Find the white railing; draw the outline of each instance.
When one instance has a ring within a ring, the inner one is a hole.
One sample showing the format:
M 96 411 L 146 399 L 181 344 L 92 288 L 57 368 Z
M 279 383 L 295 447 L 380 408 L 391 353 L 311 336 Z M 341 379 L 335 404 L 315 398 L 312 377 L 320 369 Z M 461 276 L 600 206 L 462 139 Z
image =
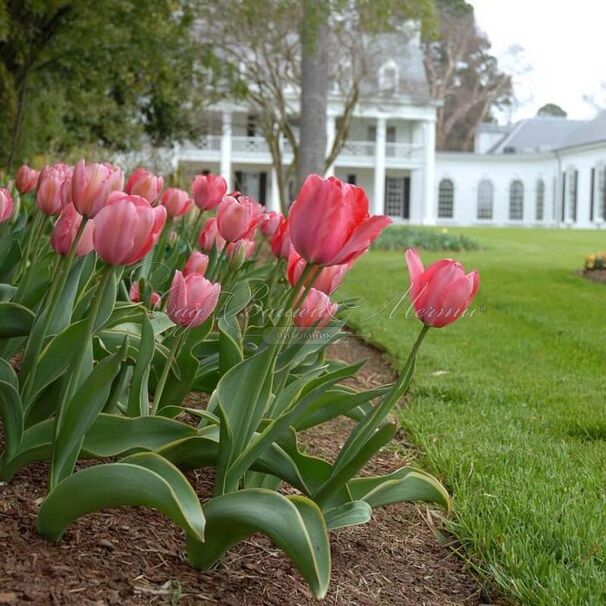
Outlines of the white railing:
M 266 140 L 262 137 L 254 136 L 256 137 L 240 137 L 236 136 L 232 138 L 232 149 L 234 152 L 247 153 L 269 153 L 269 148 Z
M 387 142 L 385 152 L 387 158 L 392 158 L 406 160 L 411 160 L 422 150 L 422 146 L 419 146 L 408 143 L 401 143 Z
M 340 152 L 340 156 L 367 158 L 373 158 L 375 155 L 375 141 L 361 141 L 347 140 L 344 144 Z
M 200 150 L 209 151 L 221 151 L 221 136 L 213 135 L 204 135 L 199 141 L 196 147 Z

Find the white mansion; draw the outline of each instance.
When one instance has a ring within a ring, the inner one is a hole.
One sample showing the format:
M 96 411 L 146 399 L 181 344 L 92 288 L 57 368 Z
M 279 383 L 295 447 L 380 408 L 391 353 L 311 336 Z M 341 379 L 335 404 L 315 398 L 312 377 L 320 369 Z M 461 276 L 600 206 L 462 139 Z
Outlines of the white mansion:
M 413 34 L 397 44 L 398 53 L 384 53 L 372 78 L 366 81 L 352 120 L 348 139 L 329 172 L 344 180 L 364 187 L 370 200 L 372 213 L 389 215 L 403 222 L 448 225 L 599 226 L 606 218 L 606 113 L 591 121 L 575 121 L 559 118 L 535 118 L 504 127 L 491 124 L 482 125 L 476 137 L 475 153 L 435 152 L 436 102 L 430 98 L 418 36 Z M 171 161 L 187 176 L 207 171 L 221 174 L 231 187 L 253 195 L 269 208 L 278 210 L 279 202 L 268 145 L 257 129 L 254 115 L 246 105 L 221 103 L 205 114 L 205 134 L 198 142 L 181 145 L 173 151 Z M 342 99 L 335 88 L 329 99 L 327 134 L 329 146 L 334 137 L 336 122 L 343 113 Z M 291 99 L 295 116 L 298 96 L 294 90 Z M 293 158 L 284 143 L 284 155 L 287 162 Z M 385 48 L 393 49 L 393 38 Z

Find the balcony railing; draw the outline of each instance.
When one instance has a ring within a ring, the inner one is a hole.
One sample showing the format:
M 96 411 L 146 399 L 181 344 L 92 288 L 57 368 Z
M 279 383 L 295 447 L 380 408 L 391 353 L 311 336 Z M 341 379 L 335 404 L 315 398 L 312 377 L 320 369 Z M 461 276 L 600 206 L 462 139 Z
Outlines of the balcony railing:
M 254 136 L 256 137 L 240 137 L 236 136 L 232 138 L 232 151 L 242 153 L 269 153 L 269 148 L 266 140 L 262 137 Z
M 372 141 L 361 141 L 348 140 L 344 144 L 339 155 L 343 156 L 361 158 L 373 158 L 375 155 L 375 150 L 376 144 Z
M 394 158 L 406 160 L 411 160 L 415 157 L 416 153 L 422 151 L 422 146 L 413 145 L 408 143 L 403 143 L 387 142 L 385 152 L 386 158 Z
M 213 135 L 206 135 L 199 141 L 198 149 L 206 151 L 220 151 L 222 142 L 221 140 L 221 136 Z

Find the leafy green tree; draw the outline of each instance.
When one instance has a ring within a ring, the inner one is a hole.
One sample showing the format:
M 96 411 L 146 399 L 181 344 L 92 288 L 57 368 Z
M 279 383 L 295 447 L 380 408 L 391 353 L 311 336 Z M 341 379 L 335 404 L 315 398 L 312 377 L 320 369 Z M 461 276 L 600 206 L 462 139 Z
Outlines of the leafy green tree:
M 537 112 L 537 116 L 542 117 L 548 116 L 551 117 L 557 117 L 566 118 L 568 114 L 558 105 L 553 103 L 549 103 L 542 106 Z
M 205 79 L 203 68 L 210 58 L 201 53 L 192 34 L 192 0 L 1 0 L 0 8 L 0 162 L 10 169 L 16 163 L 42 153 L 65 154 L 78 148 L 124 150 L 134 147 L 146 139 L 157 145 L 191 133 L 191 112 L 202 97 L 200 88 Z

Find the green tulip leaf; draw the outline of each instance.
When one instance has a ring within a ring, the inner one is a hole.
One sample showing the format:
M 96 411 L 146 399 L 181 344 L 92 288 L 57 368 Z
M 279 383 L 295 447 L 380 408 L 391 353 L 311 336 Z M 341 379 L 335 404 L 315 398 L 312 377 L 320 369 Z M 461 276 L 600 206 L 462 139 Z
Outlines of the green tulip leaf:
M 324 513 L 325 518 L 328 529 L 333 530 L 350 526 L 360 525 L 368 522 L 372 516 L 372 508 L 366 501 L 353 501 L 329 510 Z
M 149 414 L 149 400 L 148 383 L 151 366 L 155 350 L 155 337 L 152 325 L 147 315 L 144 312 L 141 319 L 141 337 L 137 359 L 134 369 L 128 403 L 128 416 L 133 417 Z
M 233 317 L 226 319 L 222 317 L 217 324 L 220 335 L 219 344 L 219 371 L 221 375 L 225 374 L 228 370 L 243 360 L 244 355 L 243 350 L 242 336 L 239 324 L 237 318 Z
M 21 398 L 17 389 L 13 382 L 6 382 L 3 378 L 0 382 L 0 420 L 2 421 L 5 444 L 5 448 L 1 458 L 3 461 L 9 459 L 15 454 L 22 439 L 24 422 Z M 3 359 L 1 362 L 6 363 Z
M 217 497 L 205 504 L 204 513 L 206 518 L 205 543 L 200 542 L 188 537 L 188 553 L 191 565 L 203 569 L 209 569 L 223 553 L 255 532 L 262 532 L 287 554 L 308 584 L 317 599 L 324 598 L 329 585 L 331 568 L 330 549 L 325 521 L 319 508 L 307 498 L 298 496 L 287 497 L 272 491 L 261 489 L 246 489 Z
M 26 336 L 31 332 L 35 319 L 35 314 L 29 309 L 18 303 L 12 302 L 0 302 L 0 339 L 3 339 L 15 337 Z
M 59 540 L 69 525 L 78 518 L 101 509 L 123 506 L 143 506 L 155 509 L 165 514 L 190 535 L 200 541 L 204 540 L 204 515 L 197 496 L 188 481 L 176 467 L 155 453 L 140 453 L 126 458 L 117 463 L 104 464 L 84 469 L 60 482 L 49 494 L 43 502 L 38 515 L 38 533 L 51 540 Z

